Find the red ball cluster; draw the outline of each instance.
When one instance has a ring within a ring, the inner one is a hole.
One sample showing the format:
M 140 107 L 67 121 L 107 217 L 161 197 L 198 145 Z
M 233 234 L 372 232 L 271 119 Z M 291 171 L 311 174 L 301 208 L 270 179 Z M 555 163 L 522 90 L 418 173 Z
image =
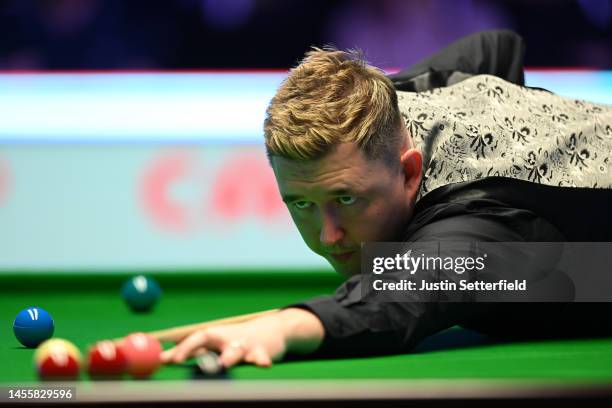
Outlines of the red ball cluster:
M 132 333 L 120 342 L 115 342 L 108 340 L 98 342 L 90 348 L 88 355 L 87 370 L 92 379 L 119 379 L 126 373 L 136 378 L 146 378 L 152 375 L 159 367 L 161 363 L 160 356 L 162 349 L 160 342 L 154 337 L 145 333 Z M 82 365 L 82 359 L 81 354 L 74 344 L 62 339 L 52 339 L 45 342 L 37 349 L 34 359 L 37 370 L 41 379 L 64 380 L 72 380 L 77 379 Z

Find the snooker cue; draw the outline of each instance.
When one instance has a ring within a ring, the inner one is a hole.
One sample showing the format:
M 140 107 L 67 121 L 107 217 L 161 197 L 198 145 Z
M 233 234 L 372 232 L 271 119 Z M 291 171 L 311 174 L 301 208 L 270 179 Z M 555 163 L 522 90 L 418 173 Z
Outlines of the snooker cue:
M 273 309 L 269 310 L 246 314 L 203 322 L 150 332 L 148 333 L 161 342 L 169 341 L 170 342 L 178 342 L 198 330 L 225 325 L 240 323 L 252 320 L 273 313 L 277 312 L 281 309 Z

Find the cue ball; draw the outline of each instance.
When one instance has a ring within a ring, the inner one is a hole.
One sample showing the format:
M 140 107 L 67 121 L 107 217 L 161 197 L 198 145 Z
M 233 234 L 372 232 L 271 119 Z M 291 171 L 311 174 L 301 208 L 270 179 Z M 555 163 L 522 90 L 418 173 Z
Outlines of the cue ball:
M 29 307 L 19 312 L 16 317 L 13 324 L 13 330 L 16 337 L 20 343 L 29 348 L 34 348 L 44 341 L 52 337 L 54 330 L 54 323 L 50 314 L 43 309 L 38 307 Z
M 196 378 L 202 377 L 205 378 L 215 377 L 219 377 L 223 376 L 226 372 L 225 366 L 222 363 L 219 354 L 211 351 L 196 357 Z
M 140 378 L 145 378 L 150 376 L 157 370 L 161 363 L 160 356 L 162 349 L 160 342 L 154 337 L 145 333 L 134 333 L 129 335 L 122 341 L 121 346 L 127 360 L 127 370 L 133 377 Z
M 82 363 L 82 357 L 80 352 L 74 344 L 66 340 L 57 338 L 55 339 L 50 339 L 42 343 L 37 349 L 34 355 L 34 364 L 41 379 L 47 379 L 62 380 L 75 379 L 78 377 L 80 368 Z
M 142 275 L 138 275 L 127 280 L 123 285 L 121 291 L 122 297 L 131 309 L 136 312 L 145 312 L 150 311 L 160 298 L 161 294 L 161 289 L 158 283 L 154 279 Z
M 95 379 L 112 378 L 120 378 L 127 370 L 127 359 L 121 347 L 112 341 L 108 340 L 97 342 L 93 347 L 90 348 L 88 355 L 88 372 L 91 377 Z

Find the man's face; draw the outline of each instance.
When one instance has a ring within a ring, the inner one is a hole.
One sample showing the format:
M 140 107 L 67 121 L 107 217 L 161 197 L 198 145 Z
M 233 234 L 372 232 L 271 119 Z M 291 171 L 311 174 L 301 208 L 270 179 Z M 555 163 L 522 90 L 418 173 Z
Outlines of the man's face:
M 355 143 L 341 143 L 321 159 L 308 161 L 297 161 L 273 156 L 272 164 L 282 198 L 288 207 L 293 220 L 305 242 L 311 250 L 327 259 L 336 271 L 347 277 L 360 273 L 361 242 L 393 241 L 406 225 L 411 216 L 413 203 L 420 181 L 420 152 L 418 163 L 404 163 L 402 152 L 398 150 L 398 168 L 392 169 L 380 160 L 368 160 Z M 409 165 L 414 165 L 414 175 L 409 174 Z M 402 156 L 402 168 L 399 162 Z

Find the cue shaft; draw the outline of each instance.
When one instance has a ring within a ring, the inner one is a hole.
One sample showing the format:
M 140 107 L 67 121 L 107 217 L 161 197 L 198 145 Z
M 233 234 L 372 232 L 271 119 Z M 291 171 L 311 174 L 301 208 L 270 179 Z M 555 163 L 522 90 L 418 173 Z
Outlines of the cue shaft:
M 271 310 L 241 315 L 209 321 L 177 327 L 151 332 L 148 333 L 161 341 L 165 341 L 178 342 L 196 331 L 203 329 L 225 325 L 240 323 L 248 321 L 267 315 L 278 312 L 280 309 L 271 309 Z

